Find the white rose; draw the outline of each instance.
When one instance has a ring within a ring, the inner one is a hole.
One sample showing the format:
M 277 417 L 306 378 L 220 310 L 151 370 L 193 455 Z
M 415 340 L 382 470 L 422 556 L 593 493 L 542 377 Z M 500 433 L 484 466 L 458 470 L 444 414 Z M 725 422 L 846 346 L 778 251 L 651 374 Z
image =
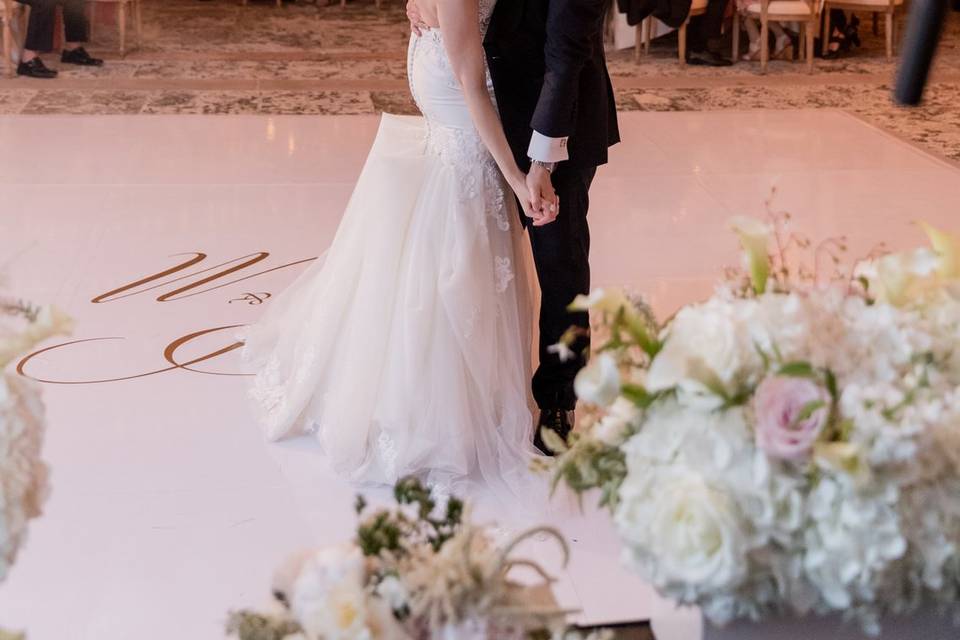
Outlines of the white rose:
M 364 559 L 359 548 L 353 545 L 341 545 L 322 549 L 307 559 L 294 583 L 290 600 L 291 612 L 310 640 L 370 640 L 373 636 L 368 624 L 368 598 L 365 588 L 365 572 Z
M 611 405 L 617 398 L 621 389 L 619 366 L 615 358 L 610 353 L 601 353 L 590 361 L 578 374 L 575 379 L 574 388 L 577 397 L 585 402 L 604 407 Z
M 746 540 L 737 506 L 728 495 L 709 486 L 697 472 L 683 466 L 634 468 L 632 464 L 620 493 L 621 501 L 614 519 L 626 545 L 628 559 L 653 585 L 687 602 L 702 594 L 713 594 L 737 588 L 747 574 Z
M 610 446 L 616 447 L 623 443 L 630 432 L 638 427 L 642 413 L 634 403 L 622 397 L 618 397 L 610 407 L 607 413 L 598 423 L 592 433 L 596 439 Z
M 724 402 L 719 394 L 733 391 L 732 386 L 745 363 L 744 346 L 740 344 L 739 335 L 747 333 L 734 316 L 737 312 L 737 302 L 728 302 L 715 299 L 707 303 L 682 309 L 668 326 L 666 339 L 661 350 L 651 364 L 647 378 L 647 389 L 653 392 L 677 388 L 687 402 L 695 402 L 706 407 L 718 406 Z

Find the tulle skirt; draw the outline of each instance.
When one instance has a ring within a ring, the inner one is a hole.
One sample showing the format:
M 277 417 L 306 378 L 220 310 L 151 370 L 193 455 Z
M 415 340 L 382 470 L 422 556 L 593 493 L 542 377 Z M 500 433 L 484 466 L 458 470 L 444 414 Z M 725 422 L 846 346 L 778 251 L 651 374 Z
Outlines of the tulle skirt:
M 244 357 L 256 366 L 251 394 L 266 435 L 271 439 L 310 433 L 317 438 L 334 469 L 356 483 L 389 484 L 406 475 L 415 475 L 434 486 L 459 492 L 465 483 L 479 482 L 499 492 L 530 497 L 544 482 L 531 473 L 533 423 L 529 390 L 531 363 L 532 300 L 529 287 L 530 259 L 513 199 L 474 131 L 428 126 L 422 118 L 384 115 L 373 146 L 333 242 L 326 254 L 272 301 L 263 318 L 245 333 Z

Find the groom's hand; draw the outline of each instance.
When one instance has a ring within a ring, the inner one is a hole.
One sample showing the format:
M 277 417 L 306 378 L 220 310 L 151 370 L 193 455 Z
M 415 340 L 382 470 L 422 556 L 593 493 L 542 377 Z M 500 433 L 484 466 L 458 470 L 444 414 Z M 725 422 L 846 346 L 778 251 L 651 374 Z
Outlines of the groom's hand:
M 535 214 L 531 216 L 534 226 L 543 226 L 556 220 L 559 213 L 559 201 L 552 184 L 550 171 L 535 162 L 531 167 L 526 179 L 527 187 L 529 191 L 531 200 L 531 208 Z
M 418 36 L 422 36 L 422 31 L 427 25 L 423 22 L 421 14 L 416 0 L 408 0 L 406 7 L 407 16 L 410 22 L 411 30 L 414 33 Z

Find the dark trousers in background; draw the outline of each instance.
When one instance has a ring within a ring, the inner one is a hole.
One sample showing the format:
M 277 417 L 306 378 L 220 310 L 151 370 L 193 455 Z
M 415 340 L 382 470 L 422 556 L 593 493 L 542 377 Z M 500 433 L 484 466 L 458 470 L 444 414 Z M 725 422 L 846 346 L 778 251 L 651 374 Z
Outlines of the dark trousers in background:
M 53 50 L 56 10 L 57 6 L 62 6 L 66 41 L 71 42 L 86 42 L 89 37 L 89 23 L 85 11 L 85 0 L 20 0 L 31 7 L 29 22 L 25 43 L 25 48 L 32 51 L 43 52 L 49 52 Z
M 711 44 L 719 40 L 722 35 L 722 27 L 729 0 L 709 0 L 705 14 L 691 18 L 688 30 L 688 47 L 691 52 L 704 52 L 711 48 Z
M 553 183 L 560 201 L 560 212 L 555 222 L 542 227 L 527 226 L 541 290 L 540 333 L 539 351 L 540 365 L 533 378 L 532 391 L 539 408 L 572 410 L 576 403 L 573 381 L 577 373 L 586 363 L 585 353 L 589 348 L 588 333 L 573 346 L 576 358 L 562 363 L 557 355 L 547 351 L 548 347 L 556 343 L 570 327 L 575 325 L 589 332 L 589 315 L 585 313 L 570 313 L 567 308 L 577 295 L 590 293 L 590 272 L 589 259 L 590 237 L 587 218 L 589 203 L 589 190 L 597 168 L 580 169 L 561 162 L 553 177 Z

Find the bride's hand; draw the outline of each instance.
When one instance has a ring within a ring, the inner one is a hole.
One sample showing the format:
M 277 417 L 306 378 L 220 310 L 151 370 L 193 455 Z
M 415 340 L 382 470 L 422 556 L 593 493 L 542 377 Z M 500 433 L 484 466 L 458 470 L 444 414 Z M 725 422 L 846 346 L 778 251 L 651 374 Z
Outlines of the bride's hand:
M 534 162 L 526 178 L 526 184 L 531 197 L 533 209 L 539 212 L 539 219 L 534 219 L 534 226 L 543 226 L 554 222 L 559 214 L 559 200 L 552 183 L 552 175 L 546 168 Z
M 424 22 L 418 5 L 416 0 L 408 0 L 406 7 L 406 12 L 409 22 L 410 20 L 411 31 L 418 36 L 422 36 L 424 29 L 429 28 Z
M 509 182 L 511 188 L 522 207 L 524 215 L 531 219 L 535 225 L 542 217 L 542 212 L 538 209 L 534 209 L 531 193 L 527 186 L 526 176 L 520 172 L 518 175 L 510 179 Z

